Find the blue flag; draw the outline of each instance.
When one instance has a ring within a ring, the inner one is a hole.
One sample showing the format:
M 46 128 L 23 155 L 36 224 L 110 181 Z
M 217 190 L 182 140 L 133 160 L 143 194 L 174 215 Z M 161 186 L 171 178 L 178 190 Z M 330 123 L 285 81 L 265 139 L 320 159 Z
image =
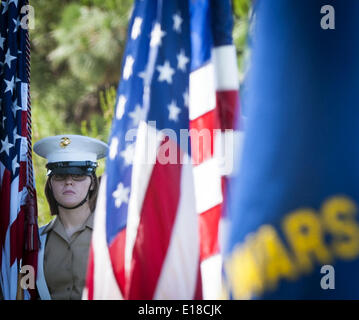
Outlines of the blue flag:
M 229 183 L 227 207 L 231 223 L 224 264 L 224 282 L 230 299 L 359 299 L 359 293 L 359 114 L 359 36 L 358 32 L 359 14 L 359 2 L 355 0 L 341 1 L 285 0 L 259 1 L 254 2 L 251 56 L 251 61 L 246 80 L 246 91 L 242 103 L 248 114 L 241 164 L 237 174 Z

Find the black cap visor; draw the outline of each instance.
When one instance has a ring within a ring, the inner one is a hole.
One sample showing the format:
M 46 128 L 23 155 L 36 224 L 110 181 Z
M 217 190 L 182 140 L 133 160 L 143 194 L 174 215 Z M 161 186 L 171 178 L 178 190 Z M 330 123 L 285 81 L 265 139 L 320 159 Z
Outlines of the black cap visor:
M 78 162 L 72 161 L 74 162 L 61 162 L 51 163 L 47 164 L 48 171 L 47 175 L 58 174 L 64 174 L 62 175 L 69 174 L 87 175 L 91 175 L 96 172 L 95 171 L 97 166 L 97 163 L 89 161 L 83 162 Z

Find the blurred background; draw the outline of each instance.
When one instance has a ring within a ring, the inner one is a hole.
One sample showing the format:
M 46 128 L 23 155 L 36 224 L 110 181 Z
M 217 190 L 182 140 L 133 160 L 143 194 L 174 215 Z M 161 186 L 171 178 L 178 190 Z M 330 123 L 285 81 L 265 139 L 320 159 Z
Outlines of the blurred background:
M 117 84 L 120 78 L 122 61 L 122 55 L 125 49 L 128 21 L 130 17 L 133 0 L 67 0 L 56 2 L 45 0 L 31 0 L 30 5 L 34 7 L 35 15 L 35 29 L 30 30 L 31 48 L 31 90 L 32 112 L 33 143 L 46 136 L 62 134 L 82 134 L 107 142 L 111 126 L 115 104 Z M 239 76 L 242 80 L 248 55 L 246 43 L 251 4 L 251 0 L 233 0 L 233 8 L 235 21 L 233 35 L 237 51 Z M 35 154 L 33 156 L 38 203 L 39 227 L 51 220 L 44 190 L 46 179 L 46 161 Z M 96 174 L 102 175 L 106 161 L 102 160 Z

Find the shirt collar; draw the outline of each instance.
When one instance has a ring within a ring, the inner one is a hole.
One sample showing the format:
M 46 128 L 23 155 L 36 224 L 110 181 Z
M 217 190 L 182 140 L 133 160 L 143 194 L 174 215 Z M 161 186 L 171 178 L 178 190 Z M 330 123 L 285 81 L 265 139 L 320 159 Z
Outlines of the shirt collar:
M 42 235 L 49 232 L 54 229 L 58 219 L 59 219 L 57 215 L 56 217 L 45 226 L 41 233 L 41 235 Z M 83 229 L 86 227 L 87 227 L 92 230 L 93 230 L 94 218 L 94 213 L 92 212 L 87 219 L 81 229 Z
M 94 218 L 94 213 L 92 212 L 87 219 L 84 225 L 85 226 L 91 229 L 92 230 L 93 230 Z
M 55 218 L 46 225 L 45 226 L 41 233 L 41 235 L 45 235 L 43 234 L 47 233 L 53 229 L 57 219 L 58 219 L 57 215 Z

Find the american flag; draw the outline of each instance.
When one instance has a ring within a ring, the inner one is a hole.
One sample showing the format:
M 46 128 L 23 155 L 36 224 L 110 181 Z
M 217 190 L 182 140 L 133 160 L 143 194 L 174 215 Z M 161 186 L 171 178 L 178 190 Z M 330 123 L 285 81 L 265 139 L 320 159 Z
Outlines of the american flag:
M 191 144 L 183 132 L 191 130 L 226 128 L 226 123 L 221 126 L 216 106 L 216 88 L 217 92 L 217 102 L 232 115 L 237 103 L 237 82 L 229 86 L 216 83 L 215 68 L 220 66 L 213 61 L 229 56 L 235 64 L 230 67 L 228 77 L 236 81 L 235 51 L 231 43 L 232 19 L 229 1 L 177 1 L 145 0 L 135 2 L 128 30 L 128 40 L 123 61 L 123 71 L 118 90 L 115 116 L 109 141 L 110 145 L 105 174 L 102 180 L 95 217 L 95 224 L 90 254 L 86 287 L 84 297 L 90 299 L 203 299 L 201 268 L 203 261 L 219 252 L 218 237 L 218 224 L 222 200 L 221 173 L 215 159 L 212 139 L 209 153 L 202 148 L 203 140 L 192 138 L 192 144 L 202 140 L 197 152 L 191 152 Z M 215 10 L 222 9 L 220 22 L 215 20 L 212 5 L 218 6 Z M 211 54 L 212 47 L 223 44 L 222 53 Z M 226 30 L 219 31 L 213 24 L 225 22 Z M 220 280 L 220 266 L 218 262 L 214 272 Z M 230 105 L 222 105 L 222 101 L 230 101 Z
M 200 256 L 204 299 L 217 299 L 221 291 L 221 271 L 222 265 L 221 248 L 222 244 L 220 240 L 225 237 L 221 233 L 225 233 L 225 228 L 220 225 L 226 221 L 222 214 L 222 207 L 228 177 L 233 170 L 233 155 L 234 139 L 238 132 L 234 132 L 234 119 L 239 116 L 239 100 L 238 93 L 239 81 L 237 72 L 236 53 L 232 40 L 232 30 L 233 22 L 230 1 L 211 1 L 191 1 L 192 54 L 189 92 L 190 128 L 198 133 L 208 129 L 211 134 L 209 145 L 204 139 L 192 139 L 192 151 L 195 192 L 196 210 L 199 216 Z
M 36 274 L 38 241 L 36 195 L 32 170 L 31 123 L 31 113 L 29 92 L 30 56 L 29 38 L 26 18 L 28 1 L 20 0 L 1 1 L 0 14 L 0 103 L 1 107 L 0 140 L 1 147 L 0 152 L 0 201 L 1 205 L 0 212 L 0 246 L 1 250 L 0 259 L 1 272 L 0 281 L 3 294 L 5 299 L 16 299 L 18 288 L 18 278 L 21 266 L 32 265 Z M 35 290 L 25 290 L 25 298 L 35 297 Z

